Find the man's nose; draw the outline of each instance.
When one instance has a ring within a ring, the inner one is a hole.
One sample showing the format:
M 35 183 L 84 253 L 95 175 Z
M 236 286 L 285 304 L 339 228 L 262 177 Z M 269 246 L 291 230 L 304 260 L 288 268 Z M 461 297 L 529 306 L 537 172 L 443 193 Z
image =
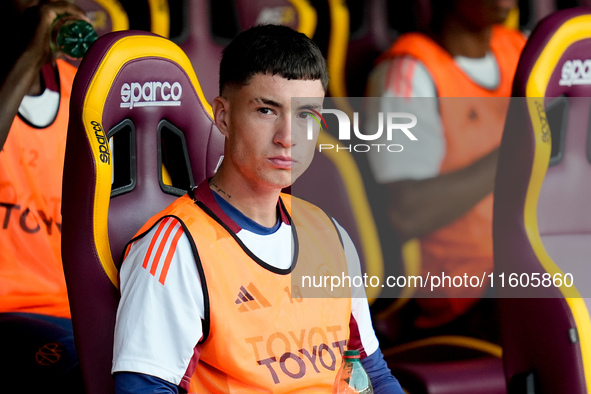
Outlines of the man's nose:
M 274 142 L 280 144 L 285 147 L 289 147 L 293 146 L 295 142 L 292 138 L 292 133 L 291 120 L 289 116 L 280 117 L 277 123 L 277 127 L 274 138 Z

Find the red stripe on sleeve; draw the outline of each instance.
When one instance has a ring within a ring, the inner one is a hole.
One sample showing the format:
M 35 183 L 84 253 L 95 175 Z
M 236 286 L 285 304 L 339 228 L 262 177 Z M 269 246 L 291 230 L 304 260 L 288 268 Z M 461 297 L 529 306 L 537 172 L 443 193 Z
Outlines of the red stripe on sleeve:
M 387 70 L 385 82 L 385 87 L 384 85 L 385 90 L 390 90 L 393 92 L 397 91 L 396 90 L 396 80 L 397 70 L 400 64 L 399 58 L 395 58 L 391 60 Z
M 411 97 L 412 93 L 413 79 L 416 66 L 418 61 L 412 57 L 407 56 L 403 57 L 395 58 L 390 62 L 387 73 L 385 83 L 385 88 L 391 91 L 395 97 Z
M 148 265 L 152 251 L 159 236 L 162 230 L 166 224 L 170 219 L 171 218 L 167 218 L 160 223 L 156 231 L 156 232 L 152 238 L 150 245 L 146 254 L 145 257 L 142 267 L 146 269 Z
M 405 83 L 404 77 L 406 76 L 404 72 L 408 66 L 408 59 L 405 57 L 398 62 L 398 65 L 395 71 L 395 80 L 394 93 L 396 97 L 401 97 Z
M 171 223 L 168 227 L 158 246 L 157 252 L 153 260 L 153 261 L 150 272 L 154 277 L 157 269 L 164 249 L 172 231 L 175 227 L 173 223 Z
M 174 236 L 169 248 L 162 270 L 160 275 L 159 282 L 164 285 L 171 261 L 176 250 L 176 247 L 179 240 L 184 231 L 183 232 L 183 227 L 179 225 Z
M 404 93 L 404 97 L 411 97 L 412 95 L 412 91 L 414 71 L 416 67 L 417 62 L 413 59 L 412 61 L 410 58 L 405 71 L 405 77 L 404 79 L 406 83 L 406 88 Z

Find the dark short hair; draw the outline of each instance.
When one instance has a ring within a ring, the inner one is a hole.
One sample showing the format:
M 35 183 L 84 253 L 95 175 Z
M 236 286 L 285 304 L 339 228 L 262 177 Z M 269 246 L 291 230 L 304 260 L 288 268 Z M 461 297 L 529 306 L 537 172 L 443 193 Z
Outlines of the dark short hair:
M 248 84 L 254 75 L 260 73 L 280 76 L 287 79 L 308 80 L 320 80 L 325 91 L 327 90 L 328 80 L 328 74 L 325 60 L 318 46 L 305 35 L 285 26 L 275 25 L 260 25 L 251 28 L 241 33 L 224 49 L 220 66 L 219 90 L 221 96 L 223 89 L 227 86 L 243 86 Z

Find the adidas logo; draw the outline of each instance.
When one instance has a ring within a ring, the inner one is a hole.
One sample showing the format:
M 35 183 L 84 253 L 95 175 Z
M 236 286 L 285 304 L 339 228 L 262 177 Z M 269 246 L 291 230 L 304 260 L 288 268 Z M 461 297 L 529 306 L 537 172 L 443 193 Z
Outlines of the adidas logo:
M 251 282 L 247 287 L 241 286 L 235 304 L 239 305 L 238 310 L 240 312 L 245 312 L 262 308 L 267 308 L 272 306 L 269 302 L 261 293 L 255 285 Z

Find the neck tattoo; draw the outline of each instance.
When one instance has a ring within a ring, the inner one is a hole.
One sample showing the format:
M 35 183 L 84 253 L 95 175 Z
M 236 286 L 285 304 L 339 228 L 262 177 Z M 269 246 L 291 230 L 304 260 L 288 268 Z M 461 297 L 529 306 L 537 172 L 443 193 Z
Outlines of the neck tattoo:
M 214 178 L 212 178 L 209 183 L 215 190 L 218 194 L 222 194 L 225 195 L 229 200 L 231 197 L 231 196 L 218 186 L 215 181 Z

